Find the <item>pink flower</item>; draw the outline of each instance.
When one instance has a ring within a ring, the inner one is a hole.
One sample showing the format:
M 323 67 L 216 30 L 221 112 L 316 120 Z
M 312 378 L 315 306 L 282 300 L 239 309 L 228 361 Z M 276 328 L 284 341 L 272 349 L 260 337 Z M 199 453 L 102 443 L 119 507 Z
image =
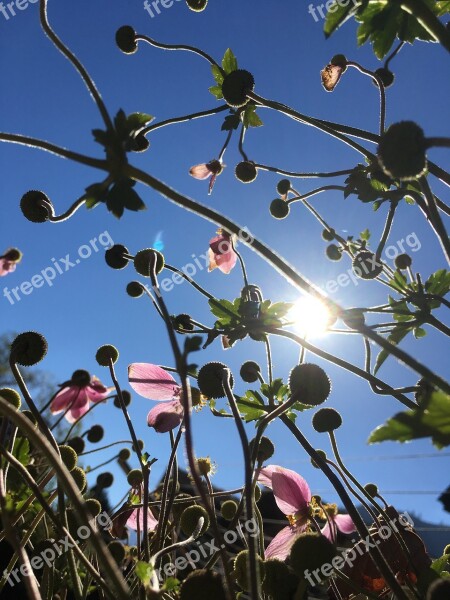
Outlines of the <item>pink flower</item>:
M 173 377 L 165 370 L 157 365 L 144 363 L 134 363 L 129 366 L 128 370 L 129 382 L 132 388 L 140 395 L 148 399 L 164 402 L 164 404 L 155 406 L 148 414 L 147 418 L 147 422 L 149 426 L 154 428 L 158 433 L 165 433 L 170 431 L 176 427 L 182 422 L 184 414 L 183 408 L 180 401 L 182 390 Z
M 4 255 L 0 256 L 0 277 L 5 276 L 15 271 L 17 265 L 21 260 L 22 254 L 17 248 L 11 248 L 6 251 Z
M 55 395 L 51 403 L 50 408 L 52 414 L 57 414 L 67 410 L 65 417 L 71 424 L 79 419 L 89 410 L 91 402 L 95 403 L 103 401 L 108 395 L 113 388 L 106 388 L 96 377 L 92 377 L 85 371 L 79 370 L 74 372 L 71 380 L 63 384 L 60 391 Z
M 208 193 L 211 194 L 217 177 L 222 173 L 224 167 L 223 163 L 219 160 L 215 159 L 208 163 L 204 163 L 196 165 L 191 168 L 189 172 L 191 176 L 197 179 L 202 180 L 210 179 L 209 189 Z
M 322 529 L 321 533 L 331 541 L 334 542 L 336 537 L 336 529 L 340 531 L 345 534 L 349 534 L 357 530 L 352 519 L 349 515 L 341 515 L 337 514 L 335 515 L 329 515 L 329 518 L 332 524 L 334 531 L 332 532 L 328 521 Z
M 277 558 L 283 561 L 289 555 L 291 548 L 298 535 L 307 529 L 310 513 L 311 491 L 306 481 L 299 475 L 293 471 L 276 465 L 271 465 L 261 469 L 258 478 L 258 482 L 272 489 L 277 506 L 286 516 L 289 522 L 289 526 L 282 529 L 271 541 L 265 552 L 265 558 Z
M 125 537 L 125 526 L 137 532 L 139 524 L 139 530 L 142 535 L 144 528 L 144 512 L 142 507 L 134 508 L 130 503 L 132 498 L 133 499 L 142 503 L 143 493 L 143 485 L 138 488 L 133 488 L 130 493 L 130 500 L 124 503 L 120 509 L 111 517 L 112 525 L 110 532 L 112 536 L 121 539 Z M 158 521 L 154 516 L 149 506 L 147 513 L 148 532 L 155 530 L 158 523 Z
M 218 235 L 210 240 L 209 255 L 209 271 L 219 268 L 224 274 L 229 274 L 235 265 L 237 260 L 237 255 L 233 248 L 232 239 L 230 234 L 219 229 Z

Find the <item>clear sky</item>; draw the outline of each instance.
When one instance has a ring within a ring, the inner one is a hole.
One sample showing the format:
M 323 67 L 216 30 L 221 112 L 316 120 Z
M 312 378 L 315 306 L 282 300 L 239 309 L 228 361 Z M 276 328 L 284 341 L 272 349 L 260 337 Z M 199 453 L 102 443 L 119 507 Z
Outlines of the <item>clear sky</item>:
M 211 0 L 207 12 L 193 15 L 181 0 L 151 17 L 140 0 L 49 0 L 49 18 L 56 31 L 84 63 L 95 80 L 110 111 L 148 112 L 160 120 L 214 107 L 217 101 L 207 91 L 213 83 L 208 63 L 193 54 L 160 51 L 143 44 L 134 56 L 123 56 L 113 43 L 116 29 L 125 23 L 163 42 L 198 45 L 219 60 L 231 46 L 241 66 L 254 74 L 258 94 L 286 103 L 307 114 L 376 131 L 378 123 L 378 94 L 371 81 L 354 71 L 347 73 L 333 94 L 327 94 L 320 85 L 320 70 L 338 51 L 372 69 L 379 65 L 368 47 L 356 48 L 354 24 L 349 24 L 325 42 L 320 19 L 317 23 L 302 0 L 246 2 Z M 3 286 L 17 287 L 68 254 L 75 259 L 79 248 L 98 238 L 125 244 L 132 252 L 151 246 L 161 231 L 167 263 L 182 267 L 206 252 L 216 227 L 138 186 L 148 210 L 116 220 L 102 205 L 89 212 L 83 208 L 67 223 L 37 225 L 23 220 L 18 200 L 28 189 L 41 189 L 48 194 L 60 214 L 91 184 L 101 180 L 104 174 L 42 152 L 1 143 L 0 148 L 0 250 L 17 245 L 25 255 L 16 272 L 0 281 L 0 331 L 40 330 L 49 341 L 49 353 L 42 365 L 62 383 L 76 368 L 88 369 L 109 384 L 108 373 L 97 365 L 94 358 L 97 347 L 107 342 L 117 346 L 121 354 L 117 369 L 122 386 L 127 387 L 127 365 L 133 361 L 173 365 L 172 353 L 161 322 L 145 297 L 134 301 L 125 294 L 125 285 L 136 277 L 132 266 L 121 272 L 108 269 L 99 250 L 52 281 L 12 304 L 3 295 Z M 234 166 L 239 160 L 235 135 L 225 156 L 227 167 L 209 198 L 206 183 L 193 180 L 188 173 L 190 166 L 216 158 L 223 143 L 222 115 L 156 131 L 150 136 L 151 150 L 130 160 L 190 196 L 235 219 L 291 261 L 306 276 L 322 287 L 350 268 L 348 258 L 337 264 L 326 260 L 320 226 L 302 206 L 295 205 L 288 219 L 276 223 L 268 211 L 279 176 L 261 172 L 254 184 L 245 187 L 233 177 Z M 103 126 L 95 106 L 71 65 L 55 49 L 40 31 L 37 4 L 30 5 L 7 20 L 0 12 L 0 130 L 38 137 L 102 159 L 102 148 L 92 140 L 91 129 Z M 363 483 L 375 481 L 391 503 L 435 522 L 450 523 L 435 495 L 418 492 L 443 491 L 450 483 L 448 454 L 441 457 L 428 440 L 402 445 L 389 443 L 369 447 L 366 442 L 370 431 L 402 408 L 394 399 L 372 394 L 366 383 L 333 366 L 307 356 L 327 369 L 334 385 L 328 404 L 340 410 L 345 422 L 337 435 L 342 455 Z M 418 122 L 429 136 L 445 135 L 449 114 L 448 55 L 436 45 L 418 44 L 404 48 L 392 65 L 398 77 L 388 93 L 387 123 L 409 118 Z M 253 161 L 298 171 L 349 169 L 362 160 L 354 151 L 314 130 L 262 109 L 263 128 L 248 132 L 245 149 Z M 218 464 L 215 484 L 231 488 L 243 484 L 240 443 L 232 420 L 218 420 L 206 410 L 194 416 L 197 455 L 210 455 Z M 417 207 L 401 205 L 389 244 L 396 248 L 402 239 L 414 244 L 414 268 L 425 277 L 445 265 L 441 252 Z M 368 226 L 377 240 L 387 212 L 384 206 L 376 213 L 353 197 L 344 200 L 340 192 L 332 192 L 314 198 L 313 204 L 342 235 L 356 235 Z M 307 478 L 313 491 L 330 500 L 337 499 L 327 480 L 314 469 L 281 423 L 268 429 L 276 446 L 275 463 L 297 470 Z M 134 395 L 130 411 L 138 433 L 157 462 L 152 477 L 155 482 L 164 469 L 169 440 L 146 427 L 146 415 L 153 403 Z M 261 286 L 266 298 L 291 301 L 299 298 L 295 291 L 249 250 L 241 247 L 251 281 Z M 200 366 L 211 359 L 224 361 L 234 370 L 238 393 L 244 390 L 237 371 L 244 360 L 264 361 L 264 345 L 246 340 L 225 353 L 218 342 L 194 358 Z M 205 323 L 214 323 L 202 298 L 184 283 L 166 295 L 170 313 L 186 312 Z M 448 375 L 448 357 L 440 336 L 431 331 L 426 339 L 403 345 L 443 376 Z M 346 307 L 384 302 L 387 290 L 376 282 L 339 288 L 332 297 Z M 238 267 L 229 275 L 199 269 L 197 280 L 218 297 L 232 299 L 238 296 L 243 281 Z M 111 404 L 98 407 L 88 422 L 105 426 L 107 442 L 129 438 L 119 412 Z M 362 366 L 362 340 L 330 336 L 316 340 L 322 347 Z M 273 341 L 275 376 L 286 378 L 298 357 L 298 349 L 288 342 Z M 390 384 L 413 385 L 418 378 L 390 359 L 380 373 Z M 315 446 L 328 450 L 328 441 L 311 429 L 311 413 L 303 413 L 296 421 Z M 117 472 L 113 501 L 126 493 L 126 480 Z M 432 159 L 448 167 L 449 151 L 431 150 Z M 315 183 L 301 179 L 296 188 L 306 193 Z M 428 455 L 413 460 L 404 455 Z

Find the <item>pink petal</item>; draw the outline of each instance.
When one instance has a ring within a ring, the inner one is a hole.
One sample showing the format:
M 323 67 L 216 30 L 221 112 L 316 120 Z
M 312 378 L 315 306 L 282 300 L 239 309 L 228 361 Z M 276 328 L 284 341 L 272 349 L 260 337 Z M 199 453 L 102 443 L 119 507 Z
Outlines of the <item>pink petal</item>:
M 306 511 L 308 504 L 311 500 L 311 493 L 307 482 L 298 474 L 291 470 L 280 467 L 272 474 L 272 486 L 275 499 L 278 506 L 285 515 L 291 515 L 300 512 Z
M 92 377 L 91 382 L 87 388 L 88 397 L 91 402 L 99 402 L 104 400 L 114 388 L 108 388 L 103 385 L 100 380 L 95 377 Z
M 182 422 L 184 414 L 183 408 L 178 399 L 172 402 L 162 403 L 154 407 L 149 413 L 147 418 L 147 422 L 149 426 L 154 428 L 157 433 L 166 433 L 177 427 Z
M 231 248 L 230 235 L 223 234 L 215 237 L 210 240 L 209 244 L 211 249 L 215 255 L 219 255 L 228 253 Z
M 298 536 L 299 530 L 293 527 L 287 526 L 277 533 L 268 546 L 265 551 L 265 559 L 273 558 L 277 558 L 281 560 L 285 560 L 289 554 L 292 546 Z
M 9 261 L 8 260 L 4 258 L 0 258 L 0 277 L 5 276 L 10 273 L 16 270 L 16 263 Z
M 213 173 L 207 164 L 203 163 L 203 164 L 196 165 L 192 167 L 191 168 L 189 172 L 191 176 L 199 180 L 203 180 L 207 179 L 212 176 Z
M 156 365 L 144 363 L 134 363 L 129 366 L 128 371 L 129 381 L 132 388 L 140 395 L 146 398 L 158 401 L 163 401 L 172 400 L 178 396 L 181 390 L 175 380 L 167 371 Z
M 328 539 L 329 541 L 334 542 L 335 540 L 335 532 L 332 534 L 329 522 L 327 520 L 327 522 L 323 528 L 321 530 L 322 535 Z
M 276 470 L 282 468 L 275 465 L 268 465 L 260 470 L 258 477 L 258 483 L 262 484 L 272 490 L 272 478 L 273 474 Z
M 229 274 L 234 267 L 237 261 L 237 257 L 236 253 L 231 249 L 230 252 L 226 254 L 220 255 L 216 255 L 215 258 L 217 267 L 225 274 Z
M 86 388 L 81 389 L 78 397 L 70 409 L 65 416 L 65 417 L 69 423 L 73 423 L 80 419 L 85 413 L 89 410 L 90 404 Z
M 141 508 L 133 510 L 125 525 L 137 532 L 138 526 L 138 518 L 139 520 L 139 528 L 142 535 L 143 530 L 144 518 L 144 510 Z M 158 522 L 153 515 L 149 507 L 147 512 L 147 516 L 148 530 L 153 531 L 156 527 Z
M 334 522 L 339 530 L 343 533 L 348 534 L 356 531 L 355 525 L 352 519 L 349 515 L 344 514 L 340 515 L 339 514 L 334 517 Z
M 65 410 L 75 402 L 77 398 L 81 388 L 74 386 L 69 386 L 71 387 L 66 387 L 56 394 L 50 406 L 50 410 L 53 414 L 57 414 Z
M 215 172 L 211 177 L 209 185 L 208 194 L 211 195 L 214 186 L 217 178 L 217 174 Z

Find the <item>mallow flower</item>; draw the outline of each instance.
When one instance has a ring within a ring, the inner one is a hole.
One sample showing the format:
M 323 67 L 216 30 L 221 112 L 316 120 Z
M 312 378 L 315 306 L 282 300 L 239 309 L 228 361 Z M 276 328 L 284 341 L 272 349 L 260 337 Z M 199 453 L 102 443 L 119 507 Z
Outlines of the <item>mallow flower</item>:
M 218 235 L 210 240 L 208 253 L 209 259 L 209 266 L 208 270 L 211 271 L 218 267 L 224 274 L 229 274 L 236 264 L 237 259 L 237 255 L 233 248 L 232 235 L 220 229 L 217 231 Z
M 209 188 L 208 193 L 211 194 L 216 180 L 218 176 L 222 173 L 224 166 L 221 160 L 214 159 L 208 163 L 204 163 L 196 165 L 191 168 L 189 172 L 192 177 L 199 180 L 203 180 L 210 179 Z
M 56 414 L 66 411 L 65 417 L 71 424 L 79 419 L 89 410 L 91 403 L 103 402 L 114 388 L 106 388 L 97 377 L 92 376 L 86 371 L 82 370 L 78 370 L 73 373 L 71 380 L 63 383 L 60 390 L 53 398 L 50 405 L 50 410 L 52 414 Z
M 129 366 L 128 371 L 129 382 L 131 386 L 137 393 L 145 398 L 158 401 L 162 403 L 156 406 L 148 413 L 147 420 L 148 425 L 153 428 L 159 433 L 166 433 L 177 427 L 183 421 L 184 411 L 181 402 L 181 398 L 182 390 L 173 377 L 165 370 L 157 365 L 145 363 L 134 363 Z

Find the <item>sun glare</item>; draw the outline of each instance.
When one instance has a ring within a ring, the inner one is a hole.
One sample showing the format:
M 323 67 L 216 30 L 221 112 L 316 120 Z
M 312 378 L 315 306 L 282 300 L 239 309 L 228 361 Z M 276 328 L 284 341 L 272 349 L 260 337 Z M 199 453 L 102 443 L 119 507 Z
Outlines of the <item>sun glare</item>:
M 311 297 L 302 297 L 297 301 L 289 312 L 288 316 L 293 323 L 296 330 L 301 334 L 307 337 L 316 337 L 322 335 L 326 330 L 330 323 L 330 313 L 326 306 L 321 301 Z

